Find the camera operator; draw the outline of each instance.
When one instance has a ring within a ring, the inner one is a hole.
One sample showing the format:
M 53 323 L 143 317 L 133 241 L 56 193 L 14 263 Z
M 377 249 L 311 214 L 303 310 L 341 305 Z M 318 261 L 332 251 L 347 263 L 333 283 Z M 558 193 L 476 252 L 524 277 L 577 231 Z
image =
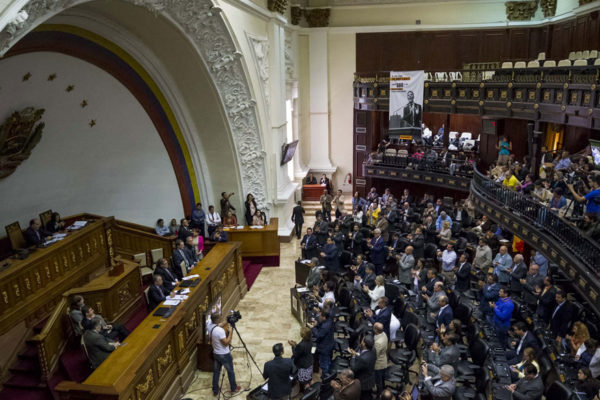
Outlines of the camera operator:
M 591 189 L 588 193 L 583 196 L 576 192 L 574 188 L 573 184 L 569 184 L 568 187 L 572 194 L 574 198 L 577 202 L 586 202 L 586 207 L 587 213 L 592 213 L 596 214 L 600 213 L 600 175 L 590 176 L 589 181 Z
M 224 315 L 213 315 L 212 317 L 214 326 L 211 329 L 210 335 L 210 340 L 213 350 L 214 363 L 213 368 L 213 378 L 212 385 L 213 393 L 216 397 L 219 393 L 219 378 L 222 365 L 226 369 L 230 385 L 231 393 L 236 393 L 240 391 L 241 387 L 237 385 L 233 368 L 233 361 L 229 347 L 232 339 L 233 329 L 228 322 Z

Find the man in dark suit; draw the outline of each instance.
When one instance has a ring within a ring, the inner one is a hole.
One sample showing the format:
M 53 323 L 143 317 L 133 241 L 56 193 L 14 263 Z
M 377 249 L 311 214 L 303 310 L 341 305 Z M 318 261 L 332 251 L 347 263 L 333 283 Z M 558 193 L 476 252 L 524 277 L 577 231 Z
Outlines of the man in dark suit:
M 573 305 L 566 299 L 566 294 L 562 289 L 558 289 L 555 296 L 557 305 L 552 313 L 550 321 L 550 329 L 553 335 L 560 344 L 569 332 L 569 330 L 573 316 Z
M 408 202 L 404 202 L 403 205 L 402 209 L 399 210 L 400 218 L 403 222 L 405 222 L 409 223 L 413 221 L 415 215 L 413 210 Z
M 187 254 L 185 250 L 185 245 L 184 240 L 178 239 L 175 242 L 175 248 L 173 251 L 173 260 L 174 270 L 177 277 L 180 281 L 183 277 L 183 273 L 180 266 L 183 261 L 185 264 L 186 274 L 190 270 L 192 263 Z
M 163 279 L 163 285 L 168 289 L 173 289 L 179 282 L 176 272 L 173 272 L 169 266 L 168 260 L 164 258 L 159 259 L 157 262 L 154 272 L 155 275 L 160 275 Z
M 539 273 L 539 266 L 536 264 L 531 264 L 528 273 L 525 278 L 521 280 L 522 290 L 523 288 L 522 294 L 524 302 L 533 309 L 537 304 L 536 288 L 541 288 L 543 285 L 543 281 L 544 277 Z
M 427 270 L 427 281 L 424 286 L 421 287 L 422 294 L 423 293 L 429 295 L 427 296 L 432 296 L 434 291 L 435 283 L 441 281 L 437 275 L 436 269 L 430 268 L 428 269 Z
M 471 275 L 471 265 L 468 261 L 468 256 L 466 253 L 462 253 L 459 259 L 458 265 L 455 269 L 456 279 L 457 279 L 455 287 L 458 292 L 463 293 L 470 289 Z
M 507 363 L 510 365 L 516 365 L 522 361 L 523 354 L 525 349 L 530 347 L 534 349 L 537 355 L 540 348 L 537 338 L 533 333 L 527 330 L 527 326 L 524 322 L 520 321 L 513 325 L 513 329 L 517 340 L 513 341 L 514 350 L 509 351 L 506 353 Z
M 317 184 L 317 180 L 316 177 L 313 176 L 313 173 L 309 173 L 307 177 L 305 179 L 305 184 Z
M 317 255 L 317 237 L 313 233 L 313 229 L 309 227 L 306 232 L 300 243 L 302 251 L 302 259 L 311 259 Z
M 435 210 L 438 216 L 442 213 L 441 212 L 446 210 L 446 209 L 443 204 L 443 202 L 441 198 L 438 198 L 436 201 Z
M 383 268 L 387 254 L 385 250 L 385 242 L 381 235 L 381 229 L 374 229 L 374 236 L 371 241 L 367 246 L 371 249 L 370 254 L 371 261 L 375 266 L 375 271 L 378 275 L 383 273 Z
M 367 286 L 371 290 L 373 290 L 375 286 L 375 282 L 376 276 L 374 269 L 375 268 L 373 264 L 371 263 L 367 263 L 365 267 L 364 279 L 360 280 L 359 279 L 357 284 L 355 281 L 355 286 L 357 286 L 360 288 L 363 286 Z
M 411 127 L 421 127 L 422 113 L 422 106 L 414 102 L 414 93 L 411 91 L 407 91 L 407 99 L 408 103 L 404 106 L 402 119 Z
M 358 224 L 353 225 L 353 232 L 349 233 L 350 247 L 350 251 L 356 256 L 362 253 L 364 238 L 363 234 L 360 232 L 360 228 Z
M 447 296 L 439 296 L 438 302 L 440 309 L 437 316 L 436 321 L 436 328 L 439 329 L 443 326 L 446 330 L 449 326 L 454 317 L 452 309 L 449 304 L 449 300 Z
M 512 398 L 515 400 L 541 400 L 544 390 L 544 385 L 541 376 L 539 376 L 537 368 L 532 364 L 527 364 L 524 369 L 525 376 L 516 383 L 508 386 L 508 390 L 512 392 Z
M 193 244 L 193 238 L 192 236 L 188 236 L 185 241 L 184 253 L 185 252 L 187 257 L 191 264 L 190 269 L 194 267 L 197 262 L 201 259 L 201 256 L 198 251 L 198 246 Z
M 556 306 L 556 288 L 553 284 L 552 278 L 550 276 L 546 276 L 543 282 L 543 286 L 536 289 L 535 293 L 536 293 L 538 299 L 537 304 L 536 314 L 547 324 L 549 324 L 554 310 Z
M 95 314 L 95 310 L 91 307 L 83 304 L 81 311 L 84 317 L 81 322 L 82 327 L 86 330 L 94 329 L 94 321 L 99 320 L 101 324 L 101 328 L 99 332 L 110 341 L 114 341 L 117 340 L 122 341 L 129 335 L 129 331 L 124 326 L 117 323 L 112 324 L 108 324 L 100 314 Z
M 392 308 L 388 306 L 389 301 L 387 297 L 384 296 L 379 298 L 378 302 L 378 306 L 374 313 L 371 309 L 366 309 L 364 312 L 365 317 L 373 324 L 378 322 L 382 324 L 385 332 L 388 338 L 390 337 L 390 324 L 391 320 Z
M 409 233 L 407 236 L 408 244 L 413 247 L 413 252 L 415 259 L 419 259 L 424 258 L 424 250 L 425 240 L 420 227 L 417 227 L 414 234 Z
M 182 218 L 180 221 L 180 226 L 178 232 L 178 238 L 184 242 L 185 242 L 185 239 L 189 236 L 193 236 L 193 233 L 189 226 L 189 222 L 186 218 Z
M 514 297 L 520 297 L 522 291 L 522 287 L 521 280 L 525 278 L 527 274 L 528 269 L 526 264 L 524 263 L 524 259 L 522 254 L 516 254 L 513 260 L 514 262 L 510 272 L 510 290 Z
M 335 344 L 334 339 L 334 324 L 327 311 L 321 310 L 319 314 L 318 321 L 308 325 L 312 330 L 312 334 L 316 341 L 316 350 L 319 360 L 319 366 L 321 370 L 321 377 L 323 378 L 329 374 L 333 349 Z
M 272 360 L 265 363 L 263 371 L 263 378 L 268 380 L 268 397 L 271 399 L 278 399 L 289 398 L 292 388 L 292 382 L 290 378 L 295 372 L 295 368 L 292 359 L 288 358 L 283 358 L 284 348 L 282 343 L 276 343 L 272 348 L 275 358 Z
M 35 218 L 30 221 L 29 226 L 23 233 L 27 246 L 35 246 L 43 244 L 47 240 L 45 239 L 52 236 L 52 233 L 48 232 L 41 226 L 41 222 L 39 218 Z
M 374 338 L 370 335 L 366 335 L 361 342 L 361 349 L 359 353 L 350 348 L 347 350 L 354 356 L 350 362 L 350 367 L 354 373 L 354 376 L 360 381 L 361 391 L 361 400 L 371 399 L 371 391 L 375 383 L 375 372 L 376 353 L 373 349 L 374 345 Z
M 297 239 L 301 238 L 302 227 L 304 220 L 305 209 L 302 206 L 301 201 L 298 201 L 292 212 L 291 220 L 294 222 Z
M 99 318 L 94 318 L 92 321 L 92 329 L 86 330 L 83 334 L 83 340 L 88 357 L 93 369 L 96 369 L 110 354 L 113 351 L 120 345 L 118 342 L 110 342 L 105 336 L 100 333 L 102 324 Z
M 149 310 L 154 310 L 159 304 L 163 302 L 170 293 L 168 289 L 164 287 L 162 277 L 161 275 L 155 274 L 153 280 L 153 285 L 149 287 L 148 296 Z
M 332 237 L 328 237 L 326 244 L 323 248 L 323 250 L 320 255 L 325 260 L 325 266 L 329 273 L 336 274 L 340 272 L 339 265 L 339 256 L 338 249 L 336 246 Z

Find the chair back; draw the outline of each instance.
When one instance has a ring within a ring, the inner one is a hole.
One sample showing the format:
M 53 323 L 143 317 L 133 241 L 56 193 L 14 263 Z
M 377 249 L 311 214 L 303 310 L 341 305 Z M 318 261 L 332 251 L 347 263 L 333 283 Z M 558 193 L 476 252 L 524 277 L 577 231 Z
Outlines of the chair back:
M 181 273 L 182 271 L 182 276 L 186 276 L 187 275 L 187 271 L 185 263 L 185 261 L 183 261 L 180 263 Z
M 152 262 L 153 264 L 157 262 L 159 259 L 163 258 L 164 254 L 163 248 L 160 248 L 156 249 L 152 249 L 151 252 Z
M 473 363 L 479 366 L 483 366 L 488 356 L 490 350 L 488 344 L 481 339 L 477 339 L 470 345 L 469 352 L 473 361 Z
M 569 59 L 563 59 L 558 62 L 558 67 L 570 67 L 571 65 L 571 60 Z
M 556 61 L 554 60 L 545 60 L 543 66 L 546 67 L 556 67 Z
M 150 287 L 149 285 L 144 291 L 145 298 L 146 300 L 146 304 L 149 305 L 149 299 L 148 295 Z
M 513 67 L 513 63 L 509 61 L 505 61 L 507 62 L 503 62 L 501 66 L 501 69 L 511 69 Z
M 515 61 L 514 68 L 526 68 L 526 62 L 524 61 L 517 61 L 516 63 Z
M 51 220 L 52 214 L 52 210 L 50 209 L 39 214 L 39 216 L 42 227 L 46 229 L 48 225 L 48 224 Z
M 146 253 L 137 253 L 139 254 L 134 254 L 133 258 L 136 263 L 137 261 L 140 265 L 140 267 L 144 267 L 147 266 L 147 258 Z
M 419 343 L 420 337 L 420 331 L 417 326 L 413 324 L 409 324 L 406 328 L 404 335 L 405 342 L 406 348 L 412 350 L 416 350 Z
M 26 247 L 26 243 L 20 225 L 18 221 L 16 221 L 4 227 L 10 242 L 12 249 L 16 251 L 18 249 Z
M 546 400 L 571 400 L 574 394 L 572 390 L 559 381 L 554 381 L 550 387 L 546 389 L 546 393 L 545 394 Z
M 413 325 L 417 327 L 418 327 L 419 323 L 419 321 L 418 317 L 414 312 L 406 310 L 401 320 L 401 325 L 405 331 L 407 329 L 409 325 Z

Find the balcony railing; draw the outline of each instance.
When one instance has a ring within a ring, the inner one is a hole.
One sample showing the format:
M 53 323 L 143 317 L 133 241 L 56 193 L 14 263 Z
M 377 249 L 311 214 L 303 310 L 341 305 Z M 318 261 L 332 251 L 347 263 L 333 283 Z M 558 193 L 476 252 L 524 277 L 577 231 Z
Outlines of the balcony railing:
M 560 216 L 549 208 L 522 194 L 508 189 L 482 175 L 475 167 L 472 184 L 473 189 L 491 201 L 515 214 L 515 218 L 524 220 L 555 239 L 561 246 L 567 249 L 587 267 L 589 272 L 598 278 L 600 277 L 600 246 L 584 234 L 573 224 Z
M 445 161 L 437 159 L 434 160 L 425 158 L 421 159 L 413 157 L 405 157 L 381 154 L 377 154 L 370 160 L 363 164 L 363 176 L 366 177 L 382 179 L 388 179 L 426 184 L 431 184 L 455 190 L 468 192 L 473 172 L 472 165 L 469 161 L 449 160 Z

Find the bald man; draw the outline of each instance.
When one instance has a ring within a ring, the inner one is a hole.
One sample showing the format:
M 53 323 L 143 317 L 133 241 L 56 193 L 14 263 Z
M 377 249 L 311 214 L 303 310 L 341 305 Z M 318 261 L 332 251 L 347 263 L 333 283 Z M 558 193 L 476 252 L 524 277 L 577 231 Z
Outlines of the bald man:
M 384 381 L 385 373 L 388 363 L 387 352 L 388 342 L 388 338 L 384 331 L 384 327 L 382 323 L 378 322 L 373 325 L 374 339 L 374 346 L 376 354 L 375 369 L 375 378 L 377 389 L 377 394 L 380 394 L 384 388 Z

